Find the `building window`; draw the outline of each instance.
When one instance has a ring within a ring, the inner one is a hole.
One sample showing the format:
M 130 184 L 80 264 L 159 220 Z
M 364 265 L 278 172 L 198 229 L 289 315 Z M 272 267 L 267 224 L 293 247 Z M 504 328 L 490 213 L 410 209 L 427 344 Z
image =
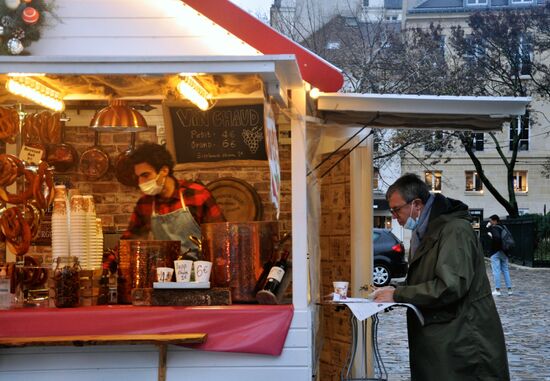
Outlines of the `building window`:
M 531 75 L 533 55 L 533 45 L 530 36 L 521 36 L 518 45 L 518 51 L 516 57 L 518 68 L 518 76 L 529 76 Z
M 466 184 L 465 189 L 468 192 L 482 192 L 483 190 L 483 186 L 480 178 L 477 172 L 475 171 L 465 171 L 465 180 Z
M 386 229 L 391 230 L 392 226 L 392 217 L 390 216 L 374 216 L 373 221 L 373 227 L 378 228 L 382 228 Z M 373 236 L 380 233 L 373 232 Z
M 529 116 L 527 113 L 526 115 L 518 116 L 512 120 L 510 124 L 509 135 L 509 149 L 512 150 L 513 148 L 513 142 L 516 136 L 519 134 L 518 151 L 525 151 L 529 150 Z
M 467 64 L 472 65 L 477 65 L 479 60 L 485 56 L 486 52 L 483 40 L 479 38 L 475 38 L 471 35 L 466 37 L 467 44 L 464 58 Z
M 527 171 L 514 171 L 513 174 L 513 179 L 514 191 L 517 192 L 522 192 L 524 193 L 528 191 L 527 176 Z
M 340 42 L 334 41 L 329 41 L 326 46 L 327 49 L 330 50 L 335 50 L 340 49 Z
M 529 214 L 529 208 L 519 208 L 518 210 L 518 214 L 521 216 L 528 214 Z
M 488 4 L 488 0 L 466 0 L 466 5 L 469 6 L 475 6 L 486 5 Z
M 476 151 L 484 151 L 484 133 L 475 133 L 472 135 L 473 143 L 473 149 Z
M 373 190 L 377 190 L 379 189 L 380 177 L 380 173 L 378 168 L 374 167 L 373 172 Z
M 443 134 L 441 131 L 437 131 L 433 133 L 432 133 L 431 137 L 426 142 L 424 146 L 424 150 L 430 152 L 441 150 L 441 149 L 443 145 Z
M 511 0 L 511 3 L 514 4 L 522 4 L 531 3 L 534 1 L 532 0 Z
M 353 17 L 345 17 L 345 25 L 347 26 L 354 27 L 358 26 L 358 23 L 357 18 Z
M 369 7 L 369 0 L 363 0 L 363 6 L 365 7 Z
M 440 171 L 426 171 L 425 174 L 425 181 L 428 186 L 432 192 L 441 192 L 441 180 L 442 172 Z

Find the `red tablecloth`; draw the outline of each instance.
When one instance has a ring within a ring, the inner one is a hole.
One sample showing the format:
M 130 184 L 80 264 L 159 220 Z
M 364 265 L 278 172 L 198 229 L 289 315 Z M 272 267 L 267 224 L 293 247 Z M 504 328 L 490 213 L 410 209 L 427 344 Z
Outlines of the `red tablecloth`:
M 64 336 L 77 335 L 112 334 L 196 333 L 208 333 L 206 343 L 192 346 L 197 349 L 212 351 L 237 352 L 280 355 L 293 317 L 293 305 L 241 305 L 210 307 L 143 307 L 119 305 L 117 306 L 100 306 L 58 309 L 54 308 L 18 309 L 0 312 L 0 337 Z

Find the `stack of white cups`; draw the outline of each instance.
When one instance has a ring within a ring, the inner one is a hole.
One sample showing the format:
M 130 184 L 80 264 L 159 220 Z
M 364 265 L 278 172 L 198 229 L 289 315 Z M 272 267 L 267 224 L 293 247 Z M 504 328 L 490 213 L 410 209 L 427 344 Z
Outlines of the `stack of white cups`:
M 93 225 L 93 231 L 90 231 L 90 242 L 88 256 L 88 262 L 87 264 L 88 268 L 93 270 L 101 268 L 102 264 L 103 250 L 103 237 L 101 219 L 99 218 L 94 218 Z
M 71 256 L 78 257 L 82 269 L 87 269 L 88 238 L 87 219 L 87 206 L 83 195 L 73 195 L 70 200 L 70 217 L 69 234 L 70 240 L 69 240 Z
M 61 198 L 55 198 L 54 201 L 52 215 L 52 256 L 53 266 L 55 267 L 58 257 L 67 257 L 69 254 L 69 240 L 67 199 L 65 197 Z
M 86 238 L 87 242 L 86 255 L 86 269 L 91 269 L 98 268 L 97 257 L 97 239 L 96 216 L 96 212 L 94 200 L 92 195 L 84 195 L 85 208 L 86 214 Z

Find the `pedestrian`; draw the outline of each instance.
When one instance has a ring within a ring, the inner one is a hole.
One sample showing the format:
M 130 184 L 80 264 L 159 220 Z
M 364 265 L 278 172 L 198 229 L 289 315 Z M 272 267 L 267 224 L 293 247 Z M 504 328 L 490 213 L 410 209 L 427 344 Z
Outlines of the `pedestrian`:
M 497 297 L 501 295 L 500 287 L 501 283 L 501 273 L 503 274 L 505 283 L 508 290 L 508 295 L 513 295 L 511 280 L 509 270 L 508 258 L 503 248 L 502 241 L 502 237 L 506 228 L 501 224 L 499 216 L 495 214 L 489 217 L 489 222 L 487 226 L 489 235 L 491 236 L 491 266 L 495 288 L 492 294 Z
M 411 381 L 431 381 L 510 380 L 503 330 L 491 291 L 490 283 L 486 274 L 483 251 L 479 240 L 472 227 L 467 205 L 439 194 L 430 194 L 429 189 L 421 178 L 413 174 L 405 174 L 389 187 L 386 195 L 392 215 L 403 227 L 412 230 L 408 275 L 404 285 L 395 287 L 383 287 L 375 290 L 373 295 L 375 302 L 388 302 L 411 303 L 421 311 L 424 317 L 424 325 L 408 310 L 407 316 L 411 377 Z

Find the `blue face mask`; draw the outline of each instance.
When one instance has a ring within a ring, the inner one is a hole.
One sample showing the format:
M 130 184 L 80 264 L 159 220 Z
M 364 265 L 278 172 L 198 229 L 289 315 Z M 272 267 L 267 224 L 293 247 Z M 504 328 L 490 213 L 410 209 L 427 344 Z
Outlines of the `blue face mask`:
M 418 223 L 418 219 L 414 219 L 412 216 L 412 213 L 414 204 L 412 205 L 411 206 L 411 210 L 410 215 L 406 221 L 403 227 L 406 229 L 410 230 L 414 230 L 417 227 Z

